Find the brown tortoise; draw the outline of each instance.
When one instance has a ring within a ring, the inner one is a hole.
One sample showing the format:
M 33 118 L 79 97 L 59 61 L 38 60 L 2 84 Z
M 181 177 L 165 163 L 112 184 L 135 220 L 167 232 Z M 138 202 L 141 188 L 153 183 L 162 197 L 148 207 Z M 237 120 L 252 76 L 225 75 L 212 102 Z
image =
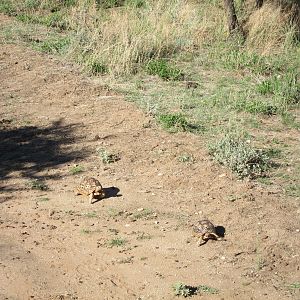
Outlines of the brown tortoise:
M 198 245 L 199 246 L 204 245 L 209 239 L 222 240 L 222 238 L 221 237 L 217 235 L 215 226 L 208 220 L 207 219 L 205 220 L 201 220 L 196 223 L 193 227 L 194 233 L 195 235 L 199 236 Z
M 102 186 L 98 180 L 92 177 L 84 177 L 80 183 L 75 190 L 75 194 L 78 195 L 84 195 L 89 196 L 90 205 L 91 204 L 93 203 L 93 199 L 100 199 L 105 197 L 105 193 L 102 187 Z

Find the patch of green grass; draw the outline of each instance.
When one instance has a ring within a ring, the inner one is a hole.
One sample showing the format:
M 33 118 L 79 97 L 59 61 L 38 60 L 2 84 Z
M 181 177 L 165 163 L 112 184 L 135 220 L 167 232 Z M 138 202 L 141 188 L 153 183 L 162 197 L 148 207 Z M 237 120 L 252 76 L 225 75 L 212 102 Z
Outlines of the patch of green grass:
M 49 189 L 47 185 L 42 181 L 37 179 L 33 179 L 35 180 L 31 180 L 28 184 L 29 187 L 34 190 L 40 190 L 42 191 L 47 190 Z
M 88 68 L 93 75 L 101 74 L 105 74 L 108 73 L 108 68 L 104 63 L 97 61 L 90 61 L 92 62 L 88 63 Z
M 197 291 L 199 292 L 203 292 L 209 294 L 218 294 L 219 292 L 219 290 L 215 288 L 208 286 L 204 285 L 200 285 L 197 287 Z
M 59 37 L 55 38 L 50 38 L 43 41 L 33 41 L 33 48 L 37 50 L 45 53 L 54 54 L 61 54 L 65 52 L 69 46 L 70 42 L 70 39 L 67 37 Z
M 186 117 L 181 113 L 169 113 L 167 114 L 161 114 L 157 116 L 157 119 L 163 128 L 171 132 L 186 131 L 191 132 L 195 132 L 195 133 L 204 131 L 204 128 L 198 125 L 196 125 L 189 123 Z
M 300 197 L 300 184 L 298 183 L 290 183 L 292 184 L 288 184 L 285 188 L 286 194 L 293 197 Z
M 123 210 L 121 210 L 113 208 L 108 208 L 108 212 L 107 210 L 109 216 L 111 217 L 115 217 L 123 215 L 124 211 L 123 213 Z
M 148 240 L 152 238 L 152 236 L 151 235 L 144 232 L 140 233 L 139 233 L 137 237 L 137 240 Z
M 294 282 L 296 283 L 290 283 L 292 284 L 288 285 L 288 288 L 292 290 L 296 290 L 300 289 L 300 282 Z
M 187 154 L 183 154 L 179 156 L 178 159 L 179 162 L 188 163 L 194 163 L 195 160 L 194 159 L 193 155 Z
M 150 216 L 154 214 L 154 211 L 150 209 L 146 208 L 147 209 L 144 209 L 140 211 L 138 211 L 132 214 L 130 217 L 132 220 L 144 219 L 148 219 L 152 217 Z
M 219 292 L 219 290 L 215 288 L 208 286 L 204 285 L 200 285 L 196 287 L 187 285 L 180 282 L 176 283 L 172 286 L 175 295 L 178 296 L 189 297 L 195 295 L 199 293 L 214 294 L 218 294 Z
M 209 145 L 209 152 L 219 163 L 228 167 L 240 177 L 248 177 L 252 178 L 256 177 L 261 176 L 268 170 L 270 166 L 270 162 L 269 158 L 265 152 L 259 149 L 254 149 L 248 141 L 239 136 L 230 134 L 226 134 L 224 137 L 214 143 Z
M 97 212 L 93 211 L 91 212 L 85 213 L 84 216 L 88 218 L 96 218 L 97 216 Z
M 288 127 L 291 128 L 300 129 L 300 122 L 297 121 L 295 116 L 290 112 L 285 112 L 281 114 L 281 119 L 283 124 Z
M 73 175 L 80 173 L 84 171 L 84 168 L 82 166 L 76 165 L 77 166 L 73 166 L 70 170 L 70 173 Z
M 119 247 L 124 246 L 127 242 L 127 240 L 123 238 L 117 237 L 118 238 L 114 238 L 109 241 L 108 245 L 111 247 Z
M 188 297 L 196 294 L 198 288 L 190 286 L 184 284 L 180 282 L 177 283 L 173 284 L 172 287 L 173 290 L 175 295 L 178 296 Z
M 10 0 L 1 0 L 0 5 L 0 12 L 5 14 L 11 16 L 16 14 L 16 8 Z
M 185 77 L 184 76 L 181 70 L 171 65 L 165 60 L 160 59 L 162 60 L 153 60 L 149 61 L 146 67 L 146 70 L 149 75 L 157 75 L 164 80 L 172 80 L 174 81 L 181 80 Z
M 49 198 L 45 197 L 40 197 L 42 198 L 37 198 L 36 202 L 46 202 L 50 200 Z
M 120 158 L 119 154 L 113 154 L 108 152 L 107 150 L 103 149 L 98 149 L 97 151 L 99 155 L 100 156 L 102 161 L 104 164 L 108 164 L 116 162 L 120 160 Z

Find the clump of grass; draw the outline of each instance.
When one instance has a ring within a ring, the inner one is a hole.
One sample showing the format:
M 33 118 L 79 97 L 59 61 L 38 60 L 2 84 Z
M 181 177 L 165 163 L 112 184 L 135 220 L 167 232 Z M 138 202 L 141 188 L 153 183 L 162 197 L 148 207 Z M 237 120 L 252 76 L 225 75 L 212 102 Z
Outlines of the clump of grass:
M 197 291 L 200 292 L 202 292 L 210 294 L 218 294 L 219 292 L 219 290 L 215 288 L 208 286 L 204 285 L 200 285 L 197 287 Z
M 180 282 L 176 283 L 172 286 L 175 295 L 178 296 L 189 297 L 197 294 L 200 293 L 214 294 L 218 294 L 219 292 L 219 290 L 215 288 L 204 285 L 200 285 L 196 287 L 187 285 Z
M 83 167 L 79 165 L 77 165 L 73 166 L 70 170 L 70 173 L 73 175 L 80 173 L 84 171 L 84 168 Z
M 2 0 L 0 3 L 0 12 L 8 15 L 11 16 L 16 14 L 16 8 L 10 0 Z
M 250 143 L 241 137 L 236 135 L 230 134 L 226 134 L 224 137 L 209 146 L 209 152 L 219 163 L 228 167 L 234 172 L 241 178 L 246 177 L 254 178 L 263 175 L 267 171 L 270 166 L 270 160 L 264 151 L 251 147 Z
M 179 156 L 178 159 L 180 162 L 187 163 L 192 163 L 194 162 L 194 158 L 193 155 L 187 154 L 183 154 Z
M 175 295 L 178 296 L 188 297 L 196 294 L 198 288 L 190 286 L 184 284 L 180 282 L 177 283 L 175 283 L 172 287 Z
M 70 42 L 70 39 L 67 37 L 58 37 L 56 38 L 50 38 L 43 41 L 33 41 L 33 48 L 39 51 L 51 54 L 60 54 L 64 53 L 69 46 Z
M 97 151 L 99 155 L 100 156 L 102 161 L 104 164 L 108 164 L 116 162 L 120 160 L 120 158 L 119 154 L 113 154 L 108 152 L 107 150 L 103 149 L 98 149 Z
M 152 236 L 151 235 L 144 232 L 140 233 L 139 234 L 137 237 L 137 240 L 148 240 L 152 238 Z
M 288 285 L 288 288 L 292 290 L 296 290 L 300 289 L 300 282 L 294 282 L 296 283 L 290 283 L 292 284 Z
M 204 129 L 201 125 L 191 124 L 187 119 L 182 113 L 168 113 L 166 114 L 159 114 L 157 117 L 158 122 L 162 125 L 163 128 L 171 132 L 176 132 L 181 131 L 186 132 L 184 131 L 197 133 L 202 131 L 203 133 Z
M 87 229 L 81 229 L 81 233 L 84 234 L 90 234 L 91 232 L 91 230 Z
M 96 218 L 97 216 L 97 212 L 93 211 L 91 212 L 85 213 L 84 216 L 88 218 Z
M 31 180 L 28 184 L 29 187 L 34 190 L 40 190 L 42 191 L 47 190 L 49 189 L 47 185 L 42 181 L 37 179 L 33 179 L 35 180 Z
M 159 59 L 161 60 L 153 60 L 149 61 L 146 67 L 147 73 L 151 75 L 157 75 L 163 79 L 164 80 L 174 80 L 172 81 L 178 80 L 182 80 L 184 77 L 182 71 L 174 66 L 170 65 L 166 60 Z
M 108 245 L 111 247 L 119 247 L 124 246 L 127 242 L 127 240 L 119 237 L 115 238 L 114 238 L 109 241 Z
M 50 199 L 46 197 L 43 197 L 39 198 L 35 201 L 40 202 L 46 202 L 50 200 Z
M 148 219 L 152 217 L 151 215 L 155 214 L 154 213 L 154 211 L 150 209 L 146 208 L 147 209 L 144 209 L 140 211 L 138 211 L 132 214 L 130 217 L 132 220 L 144 219 Z

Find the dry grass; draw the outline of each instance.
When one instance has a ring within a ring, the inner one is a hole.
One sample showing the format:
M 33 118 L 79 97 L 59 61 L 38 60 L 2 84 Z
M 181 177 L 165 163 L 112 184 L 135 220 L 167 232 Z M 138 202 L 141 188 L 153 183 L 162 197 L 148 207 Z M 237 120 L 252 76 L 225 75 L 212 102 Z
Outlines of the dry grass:
M 248 32 L 246 45 L 249 50 L 254 50 L 262 54 L 266 55 L 282 51 L 290 46 L 294 37 L 296 33 L 296 28 L 294 24 L 290 24 L 290 17 L 289 13 L 285 12 L 279 7 L 272 3 L 266 3 L 261 9 L 254 11 L 250 16 L 246 25 L 247 32 Z

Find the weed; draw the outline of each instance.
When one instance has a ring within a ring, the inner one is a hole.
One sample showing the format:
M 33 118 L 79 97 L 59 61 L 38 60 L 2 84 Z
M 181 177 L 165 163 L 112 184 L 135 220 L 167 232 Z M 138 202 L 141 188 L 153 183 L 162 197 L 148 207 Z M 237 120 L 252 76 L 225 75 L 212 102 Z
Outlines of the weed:
M 96 218 L 97 216 L 97 212 L 93 211 L 91 212 L 85 213 L 84 216 L 88 218 Z
M 33 42 L 33 46 L 35 49 L 40 51 L 43 52 L 51 54 L 61 54 L 66 51 L 70 43 L 70 39 L 66 37 L 61 37 L 63 38 L 51 39 L 51 38 L 44 41 L 35 41 Z
M 292 183 L 290 184 L 285 187 L 285 192 L 286 190 L 287 195 L 294 197 L 300 197 L 300 184 L 296 183 Z
M 194 159 L 193 155 L 187 154 L 183 154 L 178 157 L 179 162 L 188 163 L 194 163 L 195 160 Z
M 219 290 L 215 288 L 204 285 L 200 285 L 197 287 L 197 291 L 200 292 L 202 292 L 210 294 L 218 294 L 219 292 Z
M 16 8 L 10 0 L 2 0 L 0 3 L 0 12 L 8 15 L 11 16 L 16 14 Z
M 110 217 L 114 217 L 121 216 L 124 212 L 121 210 L 120 210 L 113 208 L 108 208 L 108 214 Z
M 300 282 L 294 282 L 296 283 L 291 283 L 288 287 L 288 288 L 293 290 L 300 289 Z
M 198 288 L 190 286 L 184 284 L 180 282 L 177 283 L 175 283 L 172 287 L 175 295 L 178 296 L 188 297 L 196 294 Z
M 147 65 L 146 69 L 148 74 L 153 75 L 157 75 L 163 79 L 164 80 L 172 80 L 174 81 L 183 79 L 183 75 L 182 71 L 175 67 L 170 65 L 166 60 L 151 60 Z
M 77 165 L 73 166 L 70 170 L 70 173 L 73 175 L 80 173 L 84 171 L 84 168 L 82 166 Z
M 120 156 L 117 154 L 112 154 L 107 151 L 104 149 L 98 149 L 97 151 L 100 156 L 102 161 L 104 164 L 108 164 L 116 162 L 120 160 Z
M 288 112 L 283 112 L 281 116 L 282 123 L 286 126 L 291 128 L 300 129 L 300 122 L 297 121 L 295 116 L 292 113 Z
M 88 229 L 81 229 L 81 233 L 84 234 L 89 234 L 92 232 Z
M 46 197 L 41 197 L 43 198 L 39 198 L 35 201 L 38 202 L 46 202 L 50 200 L 50 199 Z
M 36 180 L 31 180 L 28 184 L 29 187 L 34 190 L 40 190 L 42 191 L 47 190 L 49 189 L 47 185 L 42 181 L 41 180 L 35 179 Z
M 226 134 L 222 139 L 209 146 L 209 151 L 219 163 L 229 167 L 233 171 L 241 178 L 246 177 L 255 177 L 262 176 L 265 172 L 270 166 L 269 158 L 264 151 L 252 148 L 248 141 L 245 140 L 238 136 L 230 134 Z
M 264 259 L 260 257 L 257 259 L 257 267 L 256 265 L 257 269 L 257 270 L 261 270 L 266 266 L 266 262 L 265 259 Z
M 104 74 L 108 72 L 108 69 L 106 65 L 102 63 L 97 61 L 94 61 L 90 63 L 88 67 L 89 68 L 91 73 L 94 75 L 100 74 Z
M 160 124 L 161 124 L 163 128 L 174 131 L 188 131 L 189 125 L 189 124 L 185 116 L 181 113 L 175 113 L 173 114 L 162 114 L 158 116 L 158 120 Z
M 147 208 L 145 209 L 144 209 L 140 211 L 133 213 L 130 217 L 132 220 L 143 219 L 141 218 L 146 219 L 152 218 L 151 214 L 152 215 L 154 214 L 153 210 Z
M 109 241 L 108 245 L 111 247 L 117 247 L 124 246 L 127 242 L 127 240 L 117 237 L 119 238 L 114 238 Z
M 143 232 L 141 233 L 137 236 L 137 240 L 148 240 L 152 238 L 152 236 L 146 233 Z

